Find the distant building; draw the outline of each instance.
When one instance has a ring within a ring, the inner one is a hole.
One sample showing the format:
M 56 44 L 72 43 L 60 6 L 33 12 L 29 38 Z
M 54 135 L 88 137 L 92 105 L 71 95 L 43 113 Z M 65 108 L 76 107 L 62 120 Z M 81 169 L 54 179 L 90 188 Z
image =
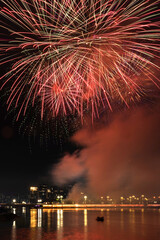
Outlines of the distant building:
M 29 199 L 30 203 L 37 203 L 37 202 L 39 198 L 39 194 L 38 187 L 32 186 L 31 185 L 29 195 Z
M 0 203 L 6 202 L 5 201 L 5 195 L 1 193 L 0 194 Z
M 66 198 L 68 194 L 72 187 L 72 185 L 70 185 L 63 187 L 53 186 L 49 186 L 46 184 L 42 184 L 37 187 L 34 186 L 30 187 L 29 200 L 30 203 L 42 203 L 49 202 L 47 203 L 61 202 Z
M 48 197 L 49 193 L 48 191 L 49 189 L 47 185 L 48 184 L 41 184 L 38 189 L 39 191 L 39 201 L 44 202 L 48 202 L 49 200 L 49 195 Z

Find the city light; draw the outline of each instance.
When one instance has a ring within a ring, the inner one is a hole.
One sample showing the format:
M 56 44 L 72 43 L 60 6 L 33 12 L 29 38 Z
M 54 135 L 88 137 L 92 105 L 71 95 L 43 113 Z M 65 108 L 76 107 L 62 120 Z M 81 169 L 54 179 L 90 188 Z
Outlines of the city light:
M 30 189 L 30 191 L 34 191 L 33 192 L 38 190 L 38 187 L 31 186 Z
M 59 199 L 62 204 L 63 195 L 62 197 L 62 195 L 58 195 L 57 198 L 58 201 Z
M 0 203 L 6 203 L 7 199 L 9 199 L 8 203 L 12 203 L 14 207 L 14 205 L 26 205 L 33 204 L 37 205 L 38 203 L 41 204 L 48 205 L 48 206 L 57 204 L 58 206 L 65 205 L 72 204 L 73 207 L 75 203 L 78 208 L 82 203 L 88 207 L 89 204 L 101 204 L 101 207 L 103 204 L 110 205 L 118 205 L 116 204 L 127 206 L 127 205 L 140 206 L 142 205 L 146 207 L 151 205 L 155 205 L 160 204 L 160 196 L 158 193 L 157 195 L 153 194 L 152 196 L 147 196 L 143 194 L 136 195 L 132 194 L 127 196 L 128 195 L 120 195 L 119 197 L 113 198 L 113 196 L 105 195 L 100 195 L 93 199 L 91 196 L 89 198 L 87 192 L 80 192 L 81 195 L 79 199 L 76 201 L 67 198 L 68 192 L 62 188 L 54 187 L 44 184 L 41 185 L 36 187 L 35 186 L 31 186 L 29 187 L 30 193 L 27 198 L 19 196 L 9 197 L 5 198 L 4 194 L 3 196 L 2 194 Z
M 87 198 L 86 194 L 84 197 L 85 203 L 86 205 Z

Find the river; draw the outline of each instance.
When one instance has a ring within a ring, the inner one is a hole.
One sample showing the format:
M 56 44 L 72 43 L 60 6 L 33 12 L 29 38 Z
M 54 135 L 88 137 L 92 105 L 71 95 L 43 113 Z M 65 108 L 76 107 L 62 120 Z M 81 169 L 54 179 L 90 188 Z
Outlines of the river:
M 106 209 L 55 209 L 57 210 L 49 209 L 32 209 L 24 207 L 20 208 L 13 208 L 13 213 L 16 213 L 20 216 L 17 220 L 8 222 L 0 222 L 0 240 L 160 240 L 160 209 L 147 209 L 143 208 L 137 209 L 128 208 L 128 209 L 122 208 L 114 209 L 110 208 Z M 97 216 L 104 216 L 104 222 L 95 221 Z

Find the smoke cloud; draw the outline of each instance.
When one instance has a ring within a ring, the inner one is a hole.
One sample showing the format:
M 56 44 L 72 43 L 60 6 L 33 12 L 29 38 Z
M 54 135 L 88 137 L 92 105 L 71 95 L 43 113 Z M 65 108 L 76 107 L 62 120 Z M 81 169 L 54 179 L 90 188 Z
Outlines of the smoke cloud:
M 85 165 L 81 158 L 76 155 L 78 154 L 74 153 L 75 154 L 71 155 L 67 153 L 60 162 L 55 168 L 53 172 L 53 175 L 55 180 L 58 185 L 63 185 L 69 182 L 71 182 L 76 179 L 80 177 L 84 174 L 85 170 Z
M 117 197 L 121 194 L 149 194 L 158 193 L 159 189 L 160 176 L 159 172 L 160 166 L 160 119 L 159 106 L 152 109 L 144 106 L 116 114 L 116 115 L 111 123 L 96 130 L 90 129 L 83 129 L 79 131 L 73 136 L 72 141 L 85 147 L 77 153 L 77 152 L 72 155 L 66 154 L 57 165 L 53 167 L 52 173 L 54 180 L 59 184 L 66 184 L 76 179 L 86 179 L 86 184 L 83 189 L 94 196 L 108 194 Z

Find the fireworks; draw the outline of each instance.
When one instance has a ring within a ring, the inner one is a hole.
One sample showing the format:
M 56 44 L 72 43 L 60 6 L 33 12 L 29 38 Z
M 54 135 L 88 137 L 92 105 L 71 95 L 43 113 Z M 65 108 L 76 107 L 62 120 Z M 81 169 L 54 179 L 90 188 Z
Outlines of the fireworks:
M 48 111 L 52 117 L 76 114 L 82 117 L 86 109 L 91 110 L 93 117 L 98 116 L 100 107 L 108 107 L 112 110 L 112 103 L 116 101 L 121 101 L 128 105 L 130 101 L 134 101 L 140 98 L 148 82 L 153 83 L 158 87 L 159 82 L 154 73 L 155 68 L 159 70 L 159 66 L 153 62 L 154 58 L 157 58 L 160 51 L 159 42 L 160 32 L 158 16 L 160 12 L 158 6 L 159 1 L 134 0 L 130 1 L 114 0 L 23 0 L 16 1 L 10 0 L 0 0 L 3 4 L 0 12 L 2 19 L 1 26 L 4 37 L 2 37 L 0 42 L 1 64 L 10 64 L 10 69 L 0 77 L 2 82 L 1 89 L 6 85 L 10 85 L 10 94 L 7 101 L 8 109 L 13 105 L 19 108 L 17 119 L 21 113 L 25 114 L 31 103 L 33 107 L 36 101 L 40 104 L 41 112 L 41 120 Z

